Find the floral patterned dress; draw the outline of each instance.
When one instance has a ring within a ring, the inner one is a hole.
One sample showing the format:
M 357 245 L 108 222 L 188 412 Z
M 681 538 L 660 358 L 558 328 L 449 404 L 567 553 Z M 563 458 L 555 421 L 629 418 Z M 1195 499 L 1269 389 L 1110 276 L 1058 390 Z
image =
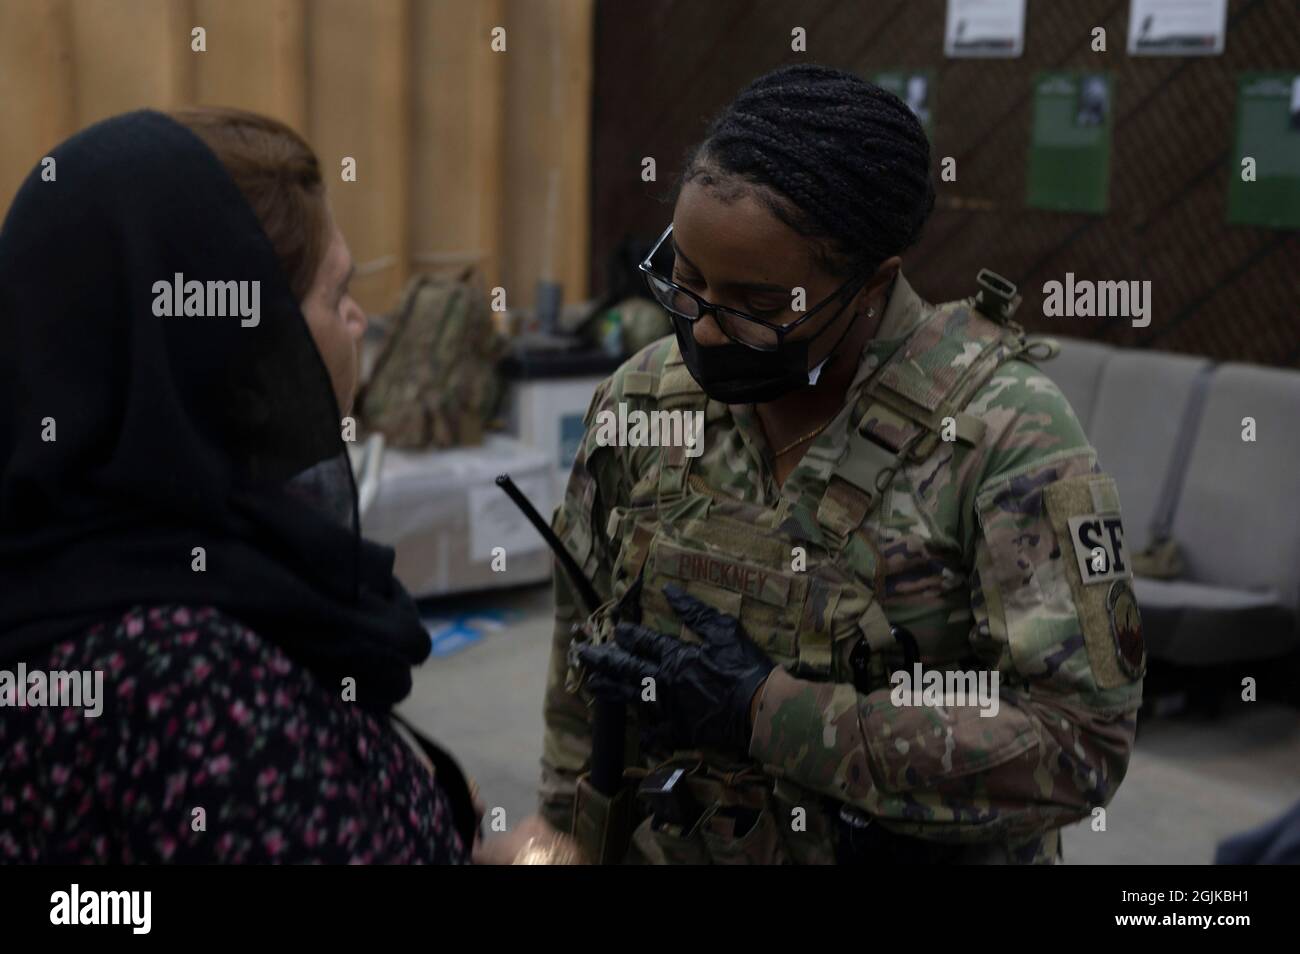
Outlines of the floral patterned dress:
M 116 622 L 100 625 L 25 662 L 28 670 L 102 671 L 102 713 L 91 718 L 84 707 L 0 707 L 0 863 L 467 863 L 468 851 L 453 827 L 449 803 L 428 769 L 385 719 L 346 701 L 269 642 L 214 608 L 136 607 Z

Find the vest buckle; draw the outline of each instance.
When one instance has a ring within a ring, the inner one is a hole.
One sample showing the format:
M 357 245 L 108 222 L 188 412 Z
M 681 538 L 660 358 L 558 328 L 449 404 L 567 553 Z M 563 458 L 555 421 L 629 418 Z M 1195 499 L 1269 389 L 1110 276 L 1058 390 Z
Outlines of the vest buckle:
M 975 308 L 986 317 L 1000 324 L 1007 324 L 1018 306 L 1020 298 L 1017 294 L 1017 286 L 999 274 L 983 267 L 978 273 L 976 280 L 979 290 L 975 298 Z

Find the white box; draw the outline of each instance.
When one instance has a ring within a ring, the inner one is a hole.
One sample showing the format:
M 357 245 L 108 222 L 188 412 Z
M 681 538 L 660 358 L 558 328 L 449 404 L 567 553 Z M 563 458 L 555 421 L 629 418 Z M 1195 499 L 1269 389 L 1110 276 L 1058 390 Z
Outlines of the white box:
M 396 549 L 395 574 L 416 598 L 468 591 L 531 584 L 550 578 L 553 555 L 541 536 L 495 482 L 497 475 L 507 472 L 548 523 L 555 505 L 551 463 L 543 454 L 506 435 L 488 435 L 483 446 L 416 452 L 385 449 L 378 494 L 363 520 L 363 535 Z M 494 557 L 503 570 L 493 570 Z

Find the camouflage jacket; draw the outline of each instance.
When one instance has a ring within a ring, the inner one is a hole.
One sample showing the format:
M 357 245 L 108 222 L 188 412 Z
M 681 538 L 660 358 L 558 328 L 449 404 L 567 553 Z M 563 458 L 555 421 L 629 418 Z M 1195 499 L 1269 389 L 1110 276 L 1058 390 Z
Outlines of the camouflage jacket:
M 588 431 L 553 526 L 607 602 L 592 618 L 598 634 L 611 605 L 642 571 L 644 623 L 691 640 L 660 594 L 669 580 L 740 619 L 746 632 L 779 663 L 763 690 L 746 764 L 730 764 L 710 753 L 637 753 L 646 767 L 679 760 L 717 782 L 697 790 L 715 823 L 736 803 L 758 809 L 764 831 L 728 841 L 725 828 L 703 826 L 703 847 L 641 825 L 632 849 L 649 861 L 831 861 L 837 810 L 847 805 L 890 833 L 950 848 L 943 861 L 1053 861 L 1061 827 L 1108 803 L 1124 775 L 1133 743 L 1145 660 L 1114 488 L 1061 392 L 1026 359 L 1018 327 L 994 324 L 964 301 L 936 307 L 923 302 L 900 275 L 876 336 L 865 349 L 842 411 L 809 448 L 782 487 L 775 483 L 770 453 L 753 408 L 708 401 L 691 378 L 671 337 L 645 348 L 599 387 L 587 416 Z M 557 570 L 555 631 L 546 698 L 541 811 L 558 827 L 570 829 L 576 777 L 588 768 L 590 733 L 587 705 L 573 689 L 566 656 L 573 625 L 583 617 L 568 581 Z M 705 426 L 701 448 L 606 446 L 594 425 L 602 411 L 615 412 L 702 408 Z M 921 687 L 950 673 L 984 677 L 998 697 L 996 707 L 923 694 Z M 911 630 L 924 672 L 913 694 L 896 691 L 905 656 L 890 626 Z

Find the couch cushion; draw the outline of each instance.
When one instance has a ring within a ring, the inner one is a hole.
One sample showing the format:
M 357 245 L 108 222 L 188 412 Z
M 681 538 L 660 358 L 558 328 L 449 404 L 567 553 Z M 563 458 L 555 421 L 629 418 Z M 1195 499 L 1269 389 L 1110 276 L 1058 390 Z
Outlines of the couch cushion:
M 1174 522 L 1173 535 L 1183 548 L 1188 580 L 1239 589 L 1273 588 L 1284 605 L 1295 611 L 1300 600 L 1300 445 L 1295 432 L 1300 419 L 1300 373 L 1249 365 L 1227 364 L 1218 367 L 1211 383 Z M 1243 418 L 1254 419 L 1255 441 L 1243 441 Z
M 1117 351 L 1103 367 L 1087 433 L 1097 451 L 1101 466 L 1113 476 L 1119 489 L 1126 544 L 1131 553 L 1145 548 L 1151 541 L 1150 527 L 1165 494 L 1184 411 L 1188 403 L 1196 376 L 1209 364 L 1208 360 L 1167 353 L 1143 351 Z
M 1135 588 L 1148 656 L 1183 665 L 1205 665 L 1276 658 L 1296 648 L 1300 641 L 1291 607 L 1285 605 L 1276 591 L 1256 591 L 1184 581 L 1163 581 L 1135 578 Z

